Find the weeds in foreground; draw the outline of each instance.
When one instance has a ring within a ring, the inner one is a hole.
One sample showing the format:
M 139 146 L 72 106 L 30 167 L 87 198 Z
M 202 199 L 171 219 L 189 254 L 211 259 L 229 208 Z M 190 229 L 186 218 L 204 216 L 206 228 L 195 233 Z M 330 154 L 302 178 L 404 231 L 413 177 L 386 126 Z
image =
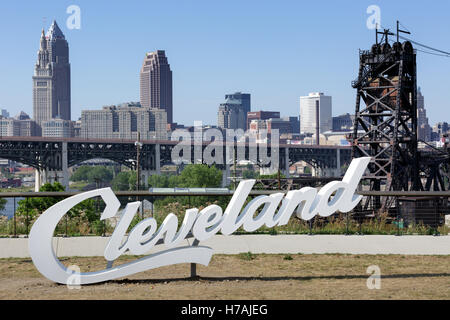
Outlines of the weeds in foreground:
M 257 257 L 249 251 L 245 253 L 240 253 L 239 256 L 240 259 L 248 261 L 254 260 Z
M 283 234 L 325 234 L 360 235 L 448 235 L 450 230 L 449 225 L 444 225 L 434 228 L 427 226 L 422 223 L 414 224 L 407 226 L 399 225 L 393 220 L 386 215 L 362 221 L 354 220 L 351 215 L 340 214 L 326 218 L 316 217 L 310 221 L 301 220 L 295 217 L 291 218 L 287 225 L 270 228 L 263 226 L 251 234 L 268 234 L 272 235 Z M 54 235 L 77 236 L 111 234 L 114 229 L 114 223 L 108 220 L 106 221 L 95 220 L 90 222 L 84 214 L 78 216 L 63 218 L 58 225 Z M 0 216 L 0 236 L 23 235 L 28 234 L 32 225 L 35 220 L 24 216 L 16 216 L 16 220 Z M 158 227 L 163 222 L 166 216 L 170 213 L 176 214 L 178 218 L 179 227 L 182 223 L 185 211 L 191 206 L 178 202 L 171 202 L 171 203 L 156 207 L 154 212 L 145 212 L 144 217 L 153 216 L 157 221 Z M 143 219 L 138 213 L 133 220 L 128 231 Z M 250 234 L 241 228 L 234 234 Z M 198 207 L 199 211 L 205 207 Z M 213 203 L 205 203 L 207 205 Z

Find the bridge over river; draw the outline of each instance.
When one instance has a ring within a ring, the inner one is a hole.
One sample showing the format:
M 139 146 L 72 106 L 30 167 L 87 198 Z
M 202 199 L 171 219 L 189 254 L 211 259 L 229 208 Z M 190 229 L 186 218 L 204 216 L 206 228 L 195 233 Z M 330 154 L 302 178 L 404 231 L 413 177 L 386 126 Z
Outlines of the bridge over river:
M 60 181 L 63 185 L 68 186 L 68 168 L 79 164 L 87 160 L 99 158 L 111 160 L 136 170 L 138 164 L 145 181 L 150 174 L 159 173 L 161 166 L 174 163 L 173 158 L 174 151 L 178 155 L 180 148 L 183 158 L 192 163 L 205 163 L 209 165 L 213 164 L 223 170 L 225 178 L 229 176 L 229 167 L 234 163 L 230 159 L 230 154 L 241 154 L 245 160 L 249 160 L 262 167 L 276 164 L 287 177 L 289 176 L 289 166 L 300 161 L 304 161 L 314 166 L 324 176 L 339 176 L 341 166 L 351 162 L 351 146 L 307 145 L 283 144 L 275 146 L 264 144 L 205 142 L 197 144 L 163 140 L 144 140 L 140 141 L 142 145 L 138 147 L 135 140 L 116 139 L 112 140 L 69 138 L 30 137 L 0 137 L 0 158 L 13 160 L 36 168 L 36 189 L 44 182 Z M 213 162 L 206 160 L 213 158 Z M 266 163 L 268 158 L 271 163 Z

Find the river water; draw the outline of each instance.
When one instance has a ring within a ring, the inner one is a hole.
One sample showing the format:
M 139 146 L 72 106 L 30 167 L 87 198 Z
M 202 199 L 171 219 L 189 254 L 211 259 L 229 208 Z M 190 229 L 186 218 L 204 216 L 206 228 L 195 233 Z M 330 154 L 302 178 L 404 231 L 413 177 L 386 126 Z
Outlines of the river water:
M 0 212 L 0 215 L 3 215 L 9 217 L 7 218 L 12 218 L 14 214 L 14 199 L 16 203 L 16 211 L 18 207 L 18 202 L 25 198 L 19 197 L 17 198 L 4 198 L 8 201 L 7 202 L 4 210 Z

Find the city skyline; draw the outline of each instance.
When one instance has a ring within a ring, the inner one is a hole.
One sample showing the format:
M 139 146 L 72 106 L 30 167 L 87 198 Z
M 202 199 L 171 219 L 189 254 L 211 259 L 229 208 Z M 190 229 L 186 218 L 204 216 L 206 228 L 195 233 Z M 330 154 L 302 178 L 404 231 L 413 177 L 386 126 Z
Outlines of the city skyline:
M 68 30 L 65 23 L 68 16 L 65 12 L 67 3 L 52 6 L 45 4 L 23 13 L 27 21 L 15 32 L 25 41 L 13 45 L 22 47 L 13 51 L 19 53 L 19 60 L 7 59 L 9 52 L 3 53 L 6 57 L 0 65 L 7 72 L 12 61 L 21 61 L 20 65 L 12 64 L 18 71 L 12 76 L 0 77 L 0 107 L 8 110 L 12 115 L 23 111 L 32 114 L 29 64 L 35 57 L 29 60 L 24 56 L 31 56 L 23 47 L 32 47 L 31 53 L 36 52 L 35 40 L 28 44 L 28 39 L 35 39 L 42 28 L 42 16 L 55 18 L 71 44 L 72 84 L 72 119 L 79 119 L 82 109 L 97 109 L 107 105 L 139 100 L 139 69 L 142 64 L 142 53 L 163 48 L 171 58 L 172 69 L 177 71 L 174 75 L 174 121 L 188 125 L 195 120 L 201 120 L 205 123 L 215 123 L 217 106 L 221 103 L 224 93 L 240 91 L 252 94 L 254 110 L 280 110 L 283 116 L 297 115 L 299 97 L 313 91 L 326 92 L 333 97 L 333 115 L 353 113 L 355 92 L 349 83 L 357 77 L 358 49 L 368 49 L 374 41 L 373 31 L 366 28 L 366 9 L 370 2 L 363 2 L 342 8 L 332 2 L 319 2 L 315 5 L 287 2 L 279 8 L 264 2 L 257 8 L 244 4 L 240 13 L 232 12 L 238 24 L 228 29 L 213 20 L 224 13 L 219 12 L 223 5 L 210 5 L 202 11 L 196 12 L 200 3 L 194 3 L 191 7 L 157 4 L 150 15 L 155 26 L 160 21 L 155 12 L 162 13 L 166 18 L 175 16 L 183 9 L 188 9 L 180 21 L 167 28 L 168 22 L 161 25 L 160 35 L 154 37 L 156 31 L 140 30 L 135 20 L 117 27 L 106 19 L 116 18 L 122 8 L 124 14 L 142 15 L 134 4 L 123 6 L 116 4 L 109 5 L 104 16 L 98 16 L 95 12 L 102 5 L 80 2 L 82 21 L 81 30 Z M 450 98 L 441 80 L 450 69 L 446 59 L 418 53 L 419 86 L 427 97 L 426 107 L 430 125 L 442 120 L 440 116 Z M 430 29 L 447 22 L 439 18 L 441 14 L 418 4 L 411 4 L 412 15 L 403 13 L 397 17 L 395 8 L 402 5 L 380 1 L 383 26 L 391 26 L 397 18 L 410 27 L 415 40 L 439 47 L 443 34 L 430 34 Z M 303 24 L 312 22 L 310 18 L 302 22 L 288 8 L 306 11 L 312 7 L 323 9 L 324 19 L 320 19 L 324 26 L 307 32 L 302 30 Z M 351 40 L 336 41 L 332 36 L 336 31 L 326 27 L 338 20 L 343 33 L 352 31 Z M 19 7 L 11 4 L 1 4 L 1 12 L 8 13 L 0 24 L 7 23 L 21 12 Z M 239 54 L 233 52 L 232 41 L 224 46 L 217 46 L 219 39 L 236 34 L 240 35 L 233 40 L 243 48 Z M 190 37 L 188 42 L 184 33 L 198 31 L 201 39 L 209 38 L 214 45 L 208 45 Z M 266 18 L 271 8 L 276 22 L 272 32 L 267 32 Z M 118 39 L 125 49 L 116 49 L 110 38 Z M 415 18 L 419 13 L 427 16 L 427 25 Z M 267 79 L 278 78 L 277 82 L 270 91 Z M 184 30 L 179 29 L 180 23 L 191 21 Z M 195 23 L 189 19 L 197 16 L 204 17 Z M 339 60 L 339 64 L 332 63 L 332 54 Z M 212 17 L 203 16 L 210 8 Z M 199 29 L 210 23 L 210 30 Z M 255 23 L 255 27 L 251 27 L 246 18 Z M 93 41 L 99 38 L 103 41 L 96 45 Z M 229 48 L 220 54 L 216 49 Z M 287 24 L 292 27 L 280 33 Z M 188 50 L 197 45 L 202 49 Z M 441 7 L 447 7 L 448 3 L 440 3 Z M 301 44 L 294 40 L 294 36 L 299 38 Z M 115 68 L 109 68 L 113 59 Z M 138 42 L 144 35 L 147 40 Z M 320 50 L 311 50 L 312 45 Z M 270 65 L 267 61 L 276 61 Z M 27 71 L 25 78 L 24 66 Z

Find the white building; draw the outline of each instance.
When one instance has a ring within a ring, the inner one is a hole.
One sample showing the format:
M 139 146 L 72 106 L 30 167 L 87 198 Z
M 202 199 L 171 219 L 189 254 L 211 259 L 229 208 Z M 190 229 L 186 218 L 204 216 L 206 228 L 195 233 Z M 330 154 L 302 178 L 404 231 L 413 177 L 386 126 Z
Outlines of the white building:
M 0 117 L 0 136 L 19 136 L 20 134 L 20 129 L 18 125 L 16 120 L 12 118 L 6 118 Z
M 301 134 L 305 134 L 309 133 L 314 135 L 316 134 L 317 124 L 319 127 L 319 133 L 323 133 L 332 130 L 332 96 L 326 96 L 322 93 L 316 92 L 315 93 L 311 93 L 307 96 L 300 97 L 300 130 Z
M 83 110 L 81 114 L 81 121 L 80 138 L 118 139 L 136 139 L 138 131 L 140 134 L 140 138 L 144 140 L 167 140 L 167 114 L 164 109 L 148 108 L 143 107 L 139 104 L 133 103 L 126 103 L 119 106 L 105 106 L 100 110 Z
M 56 118 L 46 121 L 42 121 L 41 125 L 42 127 L 42 136 L 45 137 L 56 137 L 69 138 L 72 136 L 73 128 L 73 122 L 70 120 L 66 120 L 58 118 Z

